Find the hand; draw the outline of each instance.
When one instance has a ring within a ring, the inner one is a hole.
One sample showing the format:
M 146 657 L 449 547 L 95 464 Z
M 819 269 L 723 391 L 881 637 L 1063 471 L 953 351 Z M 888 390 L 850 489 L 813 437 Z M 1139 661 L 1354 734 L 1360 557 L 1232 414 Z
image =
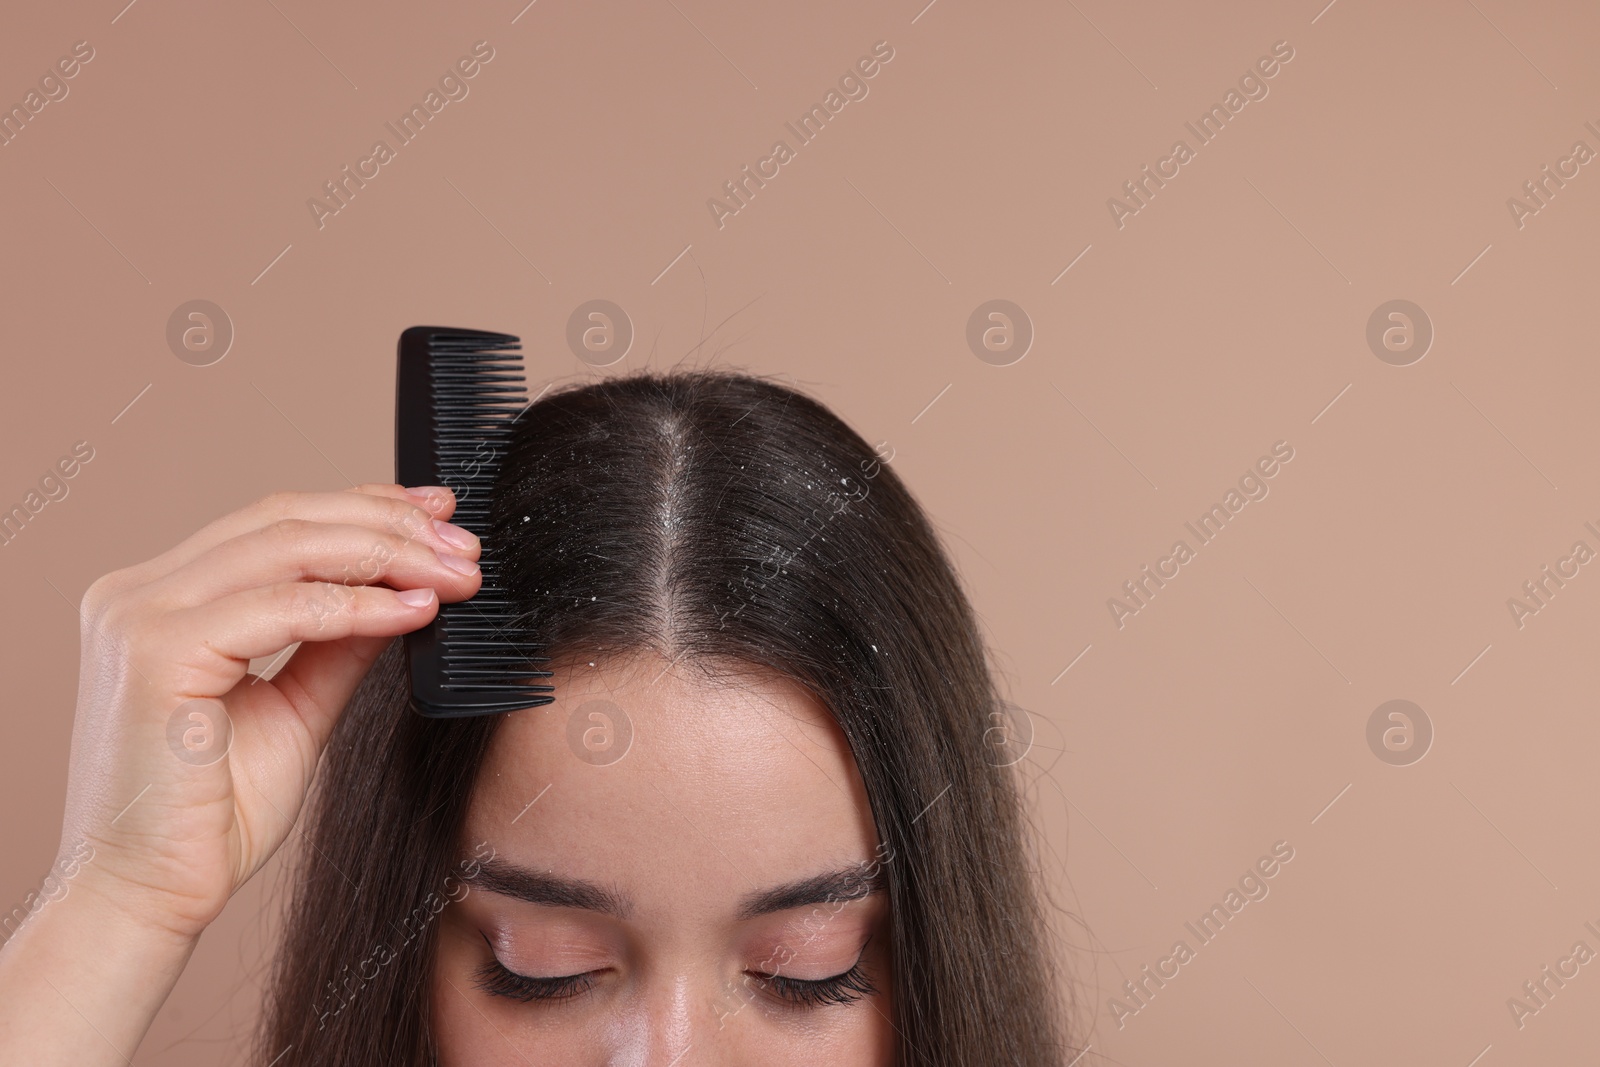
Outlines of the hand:
M 442 601 L 463 601 L 479 590 L 477 537 L 446 522 L 456 502 L 446 489 L 419 490 L 420 499 L 397 485 L 373 484 L 342 492 L 276 493 L 214 521 L 165 554 L 97 579 L 81 601 L 82 655 L 61 849 L 93 852 L 68 889 L 101 895 L 136 919 L 192 940 L 217 916 L 229 898 L 280 846 L 297 818 L 330 731 L 355 687 L 391 638 L 429 623 Z M 247 675 L 249 660 L 279 652 L 302 641 L 284 668 L 269 680 Z

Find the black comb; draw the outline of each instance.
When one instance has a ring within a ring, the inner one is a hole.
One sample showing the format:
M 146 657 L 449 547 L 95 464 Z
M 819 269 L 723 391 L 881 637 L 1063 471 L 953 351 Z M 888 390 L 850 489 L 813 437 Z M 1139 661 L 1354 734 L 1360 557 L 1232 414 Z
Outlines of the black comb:
M 396 481 L 403 486 L 443 485 L 454 492 L 458 503 L 450 521 L 473 532 L 484 542 L 479 562 L 482 573 L 481 590 L 467 601 L 442 605 L 433 622 L 404 636 L 412 709 L 425 717 L 446 718 L 484 715 L 551 703 L 553 686 L 529 681 L 552 674 L 539 666 L 547 661 L 525 628 L 502 583 L 498 559 L 484 536 L 489 522 L 492 488 L 507 448 L 513 422 L 527 404 L 519 338 L 506 334 L 431 326 L 406 328 L 399 339 L 396 402 Z

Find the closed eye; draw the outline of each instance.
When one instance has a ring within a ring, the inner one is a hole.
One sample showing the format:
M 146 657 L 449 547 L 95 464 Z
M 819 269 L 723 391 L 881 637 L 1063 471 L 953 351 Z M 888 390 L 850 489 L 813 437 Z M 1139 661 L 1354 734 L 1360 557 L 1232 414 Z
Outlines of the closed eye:
M 773 997 L 786 1006 L 798 1009 L 811 1009 L 854 1002 L 863 996 L 878 993 L 877 989 L 866 975 L 862 962 L 865 952 L 865 943 L 861 954 L 848 970 L 840 974 L 820 979 L 798 979 L 778 973 L 751 973 L 750 977 L 761 983 Z
M 594 985 L 596 972 L 584 972 L 570 975 L 552 976 L 530 976 L 511 971 L 493 953 L 493 947 L 485 936 L 485 942 L 490 945 L 491 954 L 489 962 L 475 973 L 478 987 L 491 995 L 505 997 L 523 1002 L 563 1000 L 580 995 Z
M 478 987 L 491 995 L 500 996 L 524 1002 L 562 1000 L 580 995 L 594 984 L 596 971 L 560 976 L 529 976 L 510 971 L 496 957 L 476 973 Z

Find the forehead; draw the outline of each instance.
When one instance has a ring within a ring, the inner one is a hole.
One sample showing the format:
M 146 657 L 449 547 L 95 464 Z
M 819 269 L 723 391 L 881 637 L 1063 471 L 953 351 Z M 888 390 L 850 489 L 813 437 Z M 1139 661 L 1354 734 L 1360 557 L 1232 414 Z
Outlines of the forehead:
M 469 846 L 487 840 L 509 862 L 639 890 L 665 882 L 728 898 L 833 865 L 870 861 L 877 842 L 863 786 L 842 733 L 826 708 L 803 687 L 775 673 L 746 668 L 733 677 L 708 678 L 698 667 L 648 654 L 557 669 L 553 704 L 511 713 L 500 724 L 478 778 L 468 818 Z

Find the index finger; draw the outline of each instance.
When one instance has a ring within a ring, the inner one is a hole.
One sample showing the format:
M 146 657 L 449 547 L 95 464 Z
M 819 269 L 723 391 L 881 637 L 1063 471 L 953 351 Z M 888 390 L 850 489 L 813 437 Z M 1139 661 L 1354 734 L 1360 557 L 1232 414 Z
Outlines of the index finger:
M 433 520 L 447 521 L 456 511 L 456 499 L 450 488 L 435 486 L 409 489 L 393 483 L 365 483 L 346 490 L 326 491 L 277 491 L 213 520 L 171 549 L 127 570 L 140 584 L 161 578 L 224 542 L 287 518 L 300 518 L 318 522 L 360 524 L 388 530 L 422 541 L 439 550 L 460 554 L 461 549 L 440 537 L 432 525 Z

